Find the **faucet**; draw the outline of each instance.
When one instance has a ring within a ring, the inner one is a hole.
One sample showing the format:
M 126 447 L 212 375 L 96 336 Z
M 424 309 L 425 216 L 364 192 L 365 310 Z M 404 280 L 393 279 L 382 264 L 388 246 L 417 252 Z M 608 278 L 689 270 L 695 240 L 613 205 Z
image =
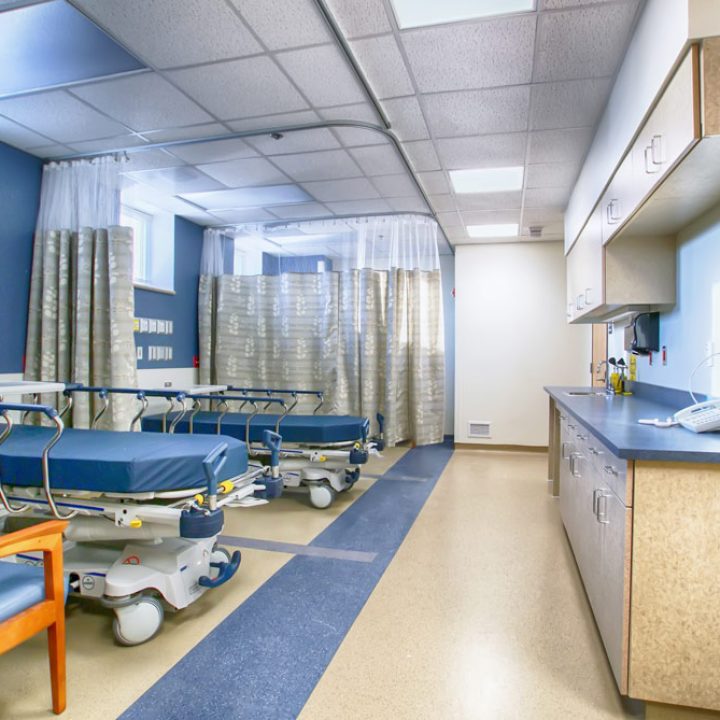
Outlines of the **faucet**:
M 614 395 L 615 391 L 614 387 L 610 384 L 610 375 L 609 368 L 610 364 L 609 360 L 601 360 L 597 365 L 596 369 L 596 373 L 598 373 L 603 365 L 605 366 L 605 391 L 607 395 Z M 612 357 L 611 360 L 615 360 Z

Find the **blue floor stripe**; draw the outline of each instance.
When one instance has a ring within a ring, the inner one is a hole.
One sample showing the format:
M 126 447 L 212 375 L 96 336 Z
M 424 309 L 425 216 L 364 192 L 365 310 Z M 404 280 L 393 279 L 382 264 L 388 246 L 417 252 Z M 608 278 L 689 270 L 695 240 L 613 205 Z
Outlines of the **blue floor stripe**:
M 322 557 L 295 556 L 185 656 L 123 714 L 120 720 L 147 720 L 154 718 L 178 720 L 286 720 L 295 719 L 424 505 L 453 451 L 448 443 L 409 450 L 393 467 L 390 473 L 428 478 L 428 482 L 396 482 L 380 479 L 310 544 L 314 546 L 378 553 L 375 563 L 360 563 Z

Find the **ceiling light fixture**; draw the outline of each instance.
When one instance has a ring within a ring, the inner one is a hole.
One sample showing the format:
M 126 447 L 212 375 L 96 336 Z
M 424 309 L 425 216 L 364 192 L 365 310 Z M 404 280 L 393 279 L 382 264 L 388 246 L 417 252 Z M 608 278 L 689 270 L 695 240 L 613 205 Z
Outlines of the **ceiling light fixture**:
M 518 235 L 519 225 L 516 223 L 509 223 L 507 224 L 468 225 L 467 228 L 468 235 L 472 238 L 486 238 L 509 237 L 515 237 Z
M 516 167 L 485 168 L 449 171 L 450 178 L 455 192 L 461 194 L 499 192 L 521 190 L 523 185 L 524 169 L 521 165 Z
M 436 0 L 391 0 L 397 22 L 400 29 L 405 29 L 494 16 L 530 12 L 536 10 L 536 0 L 444 0 L 440 3 Z

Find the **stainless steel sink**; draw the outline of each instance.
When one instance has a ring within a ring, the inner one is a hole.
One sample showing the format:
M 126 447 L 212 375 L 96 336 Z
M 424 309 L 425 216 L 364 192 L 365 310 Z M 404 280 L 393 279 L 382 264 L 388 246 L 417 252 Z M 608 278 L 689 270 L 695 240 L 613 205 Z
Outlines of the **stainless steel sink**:
M 605 396 L 609 394 L 604 391 L 592 391 L 589 390 L 585 391 L 565 391 L 565 394 L 569 396 Z

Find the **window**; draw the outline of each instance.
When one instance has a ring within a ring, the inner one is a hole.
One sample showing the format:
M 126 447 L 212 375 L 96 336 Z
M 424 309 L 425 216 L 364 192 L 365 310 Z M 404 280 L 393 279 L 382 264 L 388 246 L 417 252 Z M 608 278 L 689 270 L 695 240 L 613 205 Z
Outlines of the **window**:
M 120 224 L 132 228 L 134 239 L 134 284 L 146 289 L 167 292 L 174 292 L 174 215 L 161 211 L 150 212 L 126 205 L 121 205 Z

